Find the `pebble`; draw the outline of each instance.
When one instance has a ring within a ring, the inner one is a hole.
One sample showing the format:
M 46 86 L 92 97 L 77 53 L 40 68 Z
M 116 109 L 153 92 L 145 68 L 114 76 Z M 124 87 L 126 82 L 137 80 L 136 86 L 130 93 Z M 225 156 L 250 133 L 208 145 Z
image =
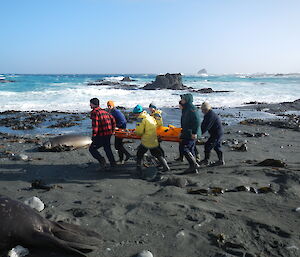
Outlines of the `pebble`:
M 200 223 L 193 226 L 194 231 L 195 230 L 198 231 L 202 228 L 202 224 Z
M 31 207 L 31 208 L 36 210 L 40 212 L 43 210 L 44 210 L 45 206 L 43 202 L 37 197 L 33 196 L 35 197 L 32 197 L 24 201 L 25 204 Z
M 8 257 L 21 257 L 25 256 L 29 254 L 29 250 L 28 249 L 23 247 L 19 245 L 11 249 L 8 253 Z
M 194 225 L 193 228 L 193 229 L 197 231 L 201 231 L 204 224 L 205 225 L 207 222 L 208 224 L 211 220 L 208 218 L 204 218 L 201 222 Z
M 234 145 L 238 145 L 239 143 L 239 141 L 235 139 L 233 139 L 232 142 Z
M 286 247 L 287 250 L 299 250 L 299 248 L 297 246 L 294 245 Z
M 143 250 L 143 251 L 137 254 L 136 257 L 153 257 L 153 255 L 150 251 L 146 250 Z
M 12 160 L 17 160 L 28 161 L 29 159 L 29 157 L 27 155 L 23 154 L 12 154 L 11 157 Z
M 180 231 L 176 234 L 176 238 L 180 238 L 185 237 L 185 232 L 186 231 L 182 230 Z

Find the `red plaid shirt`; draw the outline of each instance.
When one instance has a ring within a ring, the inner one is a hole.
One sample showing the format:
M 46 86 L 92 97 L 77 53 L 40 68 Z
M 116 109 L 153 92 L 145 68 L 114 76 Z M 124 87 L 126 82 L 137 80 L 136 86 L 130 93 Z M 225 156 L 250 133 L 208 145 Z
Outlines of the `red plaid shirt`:
M 99 107 L 97 107 L 91 111 L 91 115 L 90 117 L 92 120 L 92 129 L 93 135 L 91 136 L 103 136 L 112 135 L 114 132 L 116 126 L 116 122 L 114 117 L 110 114 L 104 110 Z

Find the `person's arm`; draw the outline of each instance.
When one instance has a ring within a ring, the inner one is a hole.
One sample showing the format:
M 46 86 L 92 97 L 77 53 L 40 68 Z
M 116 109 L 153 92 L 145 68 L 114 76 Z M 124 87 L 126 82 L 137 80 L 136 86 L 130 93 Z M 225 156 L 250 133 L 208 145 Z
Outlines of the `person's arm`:
M 191 129 L 192 139 L 196 139 L 197 137 L 198 132 L 200 124 L 200 119 L 199 117 L 198 110 L 193 110 L 191 113 L 191 126 L 192 124 Z
M 158 127 L 163 126 L 162 118 L 161 114 L 157 113 L 155 113 L 154 116 L 155 119 Z
M 109 114 L 111 121 L 112 127 L 112 131 L 115 131 L 116 125 L 116 120 L 113 115 Z
M 98 116 L 97 114 L 92 112 L 90 117 L 92 120 L 92 137 L 95 137 L 96 136 L 98 132 L 99 124 Z
M 210 130 L 214 124 L 216 117 L 214 114 L 214 113 L 211 112 L 207 114 L 204 117 L 204 119 L 201 126 L 202 134 L 206 133 L 205 132 Z
M 115 117 L 116 121 L 118 121 L 118 123 L 119 127 L 123 128 L 126 127 L 126 123 L 127 123 L 125 116 L 120 110 L 118 110 L 114 113 L 116 114 Z
M 111 114 L 115 119 L 116 120 L 117 120 L 117 116 L 115 110 L 111 110 L 113 111 L 109 112 L 110 116 Z
M 208 123 L 207 119 L 208 121 L 207 116 L 204 116 L 204 118 L 201 124 L 201 131 L 203 135 L 207 130 Z
M 142 136 L 144 133 L 145 127 L 145 123 L 144 119 L 140 118 L 138 118 L 136 124 L 135 134 L 139 136 Z
M 126 128 L 127 124 L 127 121 L 125 116 L 120 110 L 120 127 L 122 128 Z

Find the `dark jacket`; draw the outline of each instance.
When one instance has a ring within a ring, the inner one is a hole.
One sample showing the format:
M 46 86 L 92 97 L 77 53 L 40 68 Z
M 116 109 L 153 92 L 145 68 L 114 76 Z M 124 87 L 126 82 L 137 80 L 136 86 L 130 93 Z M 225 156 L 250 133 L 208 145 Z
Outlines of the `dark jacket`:
M 204 118 L 202 122 L 201 127 L 202 134 L 204 134 L 207 130 L 209 133 L 212 137 L 218 137 L 223 135 L 223 128 L 222 123 L 218 115 L 212 110 L 211 110 L 206 114 L 205 113 Z
M 192 94 L 185 94 L 181 96 L 181 98 L 186 100 L 186 103 L 182 105 L 183 107 L 181 119 L 181 126 L 182 130 L 181 137 L 183 139 L 191 139 L 191 135 L 194 134 L 199 134 L 200 118 L 198 110 L 193 104 L 193 98 Z
M 119 110 L 115 108 L 113 108 L 110 112 L 111 115 L 115 118 L 116 122 L 116 127 L 124 129 L 126 128 L 127 121 L 123 113 Z

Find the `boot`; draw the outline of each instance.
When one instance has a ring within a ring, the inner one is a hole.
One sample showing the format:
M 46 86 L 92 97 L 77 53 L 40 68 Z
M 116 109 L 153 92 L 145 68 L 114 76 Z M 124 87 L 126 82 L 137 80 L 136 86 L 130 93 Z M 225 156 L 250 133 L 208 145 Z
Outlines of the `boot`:
M 120 164 L 122 164 L 122 165 L 126 163 L 124 162 L 126 162 L 131 158 L 133 157 L 128 153 L 127 155 L 126 153 L 125 160 L 123 160 L 123 158 L 119 160 Z
M 162 172 L 166 172 L 170 171 L 170 169 L 165 158 L 161 157 L 158 157 L 159 162 L 160 161 L 162 168 L 163 166 Z
M 131 157 L 130 153 L 126 153 L 126 156 L 124 162 L 128 161 L 132 156 Z
M 184 157 L 181 153 L 179 157 L 174 159 L 174 160 L 179 162 L 183 162 L 183 157 Z
M 223 152 L 221 151 L 217 151 L 218 159 L 219 160 L 211 164 L 211 166 L 221 166 L 225 165 L 225 162 L 223 158 Z
M 110 167 L 113 168 L 119 167 L 117 166 L 119 165 L 115 162 L 111 162 L 113 163 L 110 163 Z
M 225 163 L 223 153 L 224 152 L 221 151 L 217 152 L 218 157 L 219 161 L 219 162 L 221 165 L 225 165 Z
M 209 164 L 210 152 L 205 152 L 205 158 L 199 162 L 199 165 L 202 165 L 207 166 Z
M 195 150 L 195 154 L 197 163 L 200 163 L 201 159 L 200 153 L 199 152 L 196 146 L 195 145 L 195 149 L 193 150 Z
M 119 162 L 120 164 L 124 164 L 124 159 L 123 161 L 124 156 L 123 152 L 122 152 L 119 150 L 117 150 L 119 158 Z
M 200 163 L 201 161 L 201 157 L 199 153 L 197 154 L 196 155 L 196 159 L 197 163 Z
M 106 161 L 104 157 L 101 157 L 98 161 L 100 165 L 99 171 L 105 170 L 106 168 Z
M 200 167 L 196 161 L 196 160 L 192 153 L 190 152 L 186 153 L 184 155 L 188 161 L 189 163 L 189 168 L 185 170 L 182 174 L 198 173 L 198 168 L 200 168 Z

